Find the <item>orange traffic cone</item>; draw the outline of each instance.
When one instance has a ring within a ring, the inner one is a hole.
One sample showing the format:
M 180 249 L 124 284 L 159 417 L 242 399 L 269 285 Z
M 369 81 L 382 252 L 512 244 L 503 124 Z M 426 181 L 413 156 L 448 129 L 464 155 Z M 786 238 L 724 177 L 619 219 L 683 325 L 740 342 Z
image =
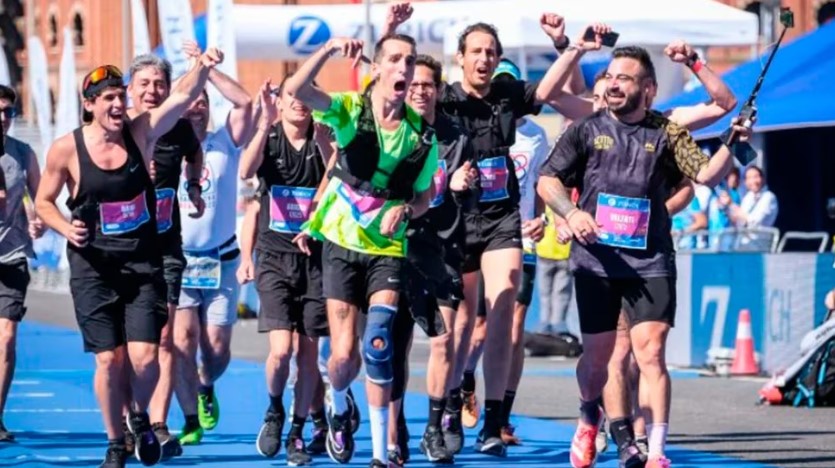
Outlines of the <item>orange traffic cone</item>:
M 730 372 L 731 375 L 756 375 L 760 373 L 755 358 L 754 346 L 752 334 L 751 318 L 749 310 L 744 309 L 740 311 L 738 324 L 734 358 Z

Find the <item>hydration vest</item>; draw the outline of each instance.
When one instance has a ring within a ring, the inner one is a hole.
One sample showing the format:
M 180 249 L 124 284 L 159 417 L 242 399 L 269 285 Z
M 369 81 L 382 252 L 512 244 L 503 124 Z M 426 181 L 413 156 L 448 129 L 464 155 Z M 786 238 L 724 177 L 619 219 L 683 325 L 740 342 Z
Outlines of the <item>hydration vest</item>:
M 404 113 L 404 119 L 420 136 L 419 141 L 411 153 L 399 161 L 393 171 L 389 173 L 379 167 L 380 151 L 380 142 L 372 110 L 372 105 L 368 95 L 363 94 L 356 134 L 349 144 L 339 150 L 337 163 L 328 176 L 335 176 L 354 189 L 382 199 L 410 201 L 414 196 L 413 187 L 431 150 L 433 143 L 434 129 L 421 118 L 421 128 L 417 130 Z M 374 187 L 370 182 L 376 171 L 388 175 L 388 182 L 385 188 Z

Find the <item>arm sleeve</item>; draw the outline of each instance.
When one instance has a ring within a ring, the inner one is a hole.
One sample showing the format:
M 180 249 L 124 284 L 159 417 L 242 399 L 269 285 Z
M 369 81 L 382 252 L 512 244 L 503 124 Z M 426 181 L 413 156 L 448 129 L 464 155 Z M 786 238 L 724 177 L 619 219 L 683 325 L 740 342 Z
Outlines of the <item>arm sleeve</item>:
M 555 177 L 561 180 L 565 186 L 577 187 L 583 175 L 585 164 L 588 159 L 587 145 L 585 141 L 582 123 L 573 123 L 559 139 L 542 165 L 539 172 L 541 176 Z
M 438 146 L 437 141 L 433 136 L 433 143 L 432 147 L 420 173 L 413 186 L 415 194 L 426 191 L 433 182 L 433 177 L 438 167 Z
M 696 180 L 698 174 L 702 169 L 708 165 L 709 159 L 701 150 L 689 132 L 685 128 L 669 121 L 665 124 L 665 128 L 669 146 L 673 153 L 675 164 L 684 176 L 688 177 L 692 180 Z M 679 181 L 672 181 L 676 183 Z

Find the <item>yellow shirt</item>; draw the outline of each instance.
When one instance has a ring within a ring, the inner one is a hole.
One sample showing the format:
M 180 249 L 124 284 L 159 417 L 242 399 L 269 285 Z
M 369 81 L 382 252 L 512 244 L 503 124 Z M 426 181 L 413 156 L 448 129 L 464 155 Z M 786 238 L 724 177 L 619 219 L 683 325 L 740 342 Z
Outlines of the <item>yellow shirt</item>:
M 551 260 L 565 260 L 569 258 L 570 246 L 570 242 L 563 244 L 559 243 L 557 237 L 557 233 L 555 225 L 554 213 L 551 209 L 546 207 L 546 214 L 548 223 L 544 231 L 544 238 L 536 245 L 536 252 L 539 257 Z

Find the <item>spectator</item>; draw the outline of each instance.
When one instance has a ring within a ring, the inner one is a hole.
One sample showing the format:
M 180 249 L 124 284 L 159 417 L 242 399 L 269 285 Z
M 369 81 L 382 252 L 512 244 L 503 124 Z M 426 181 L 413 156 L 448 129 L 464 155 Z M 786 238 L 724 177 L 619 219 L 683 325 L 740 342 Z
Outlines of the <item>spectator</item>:
M 559 239 L 558 228 L 558 223 L 563 224 L 562 220 L 557 221 L 551 208 L 546 208 L 547 222 L 543 239 L 536 245 L 536 251 L 538 258 L 537 279 L 540 297 L 540 324 L 537 331 L 544 334 L 556 334 L 567 332 L 566 318 L 573 291 L 573 277 L 569 267 L 568 260 L 570 248 L 570 242 L 563 242 Z
M 745 184 L 747 191 L 740 204 L 733 204 L 730 209 L 731 220 L 738 228 L 752 229 L 774 226 L 779 211 L 777 198 L 765 185 L 765 180 L 762 170 L 756 166 L 749 166 L 745 172 Z M 771 235 L 748 232 L 741 238 L 741 245 L 746 247 L 746 250 L 751 250 L 770 251 Z

